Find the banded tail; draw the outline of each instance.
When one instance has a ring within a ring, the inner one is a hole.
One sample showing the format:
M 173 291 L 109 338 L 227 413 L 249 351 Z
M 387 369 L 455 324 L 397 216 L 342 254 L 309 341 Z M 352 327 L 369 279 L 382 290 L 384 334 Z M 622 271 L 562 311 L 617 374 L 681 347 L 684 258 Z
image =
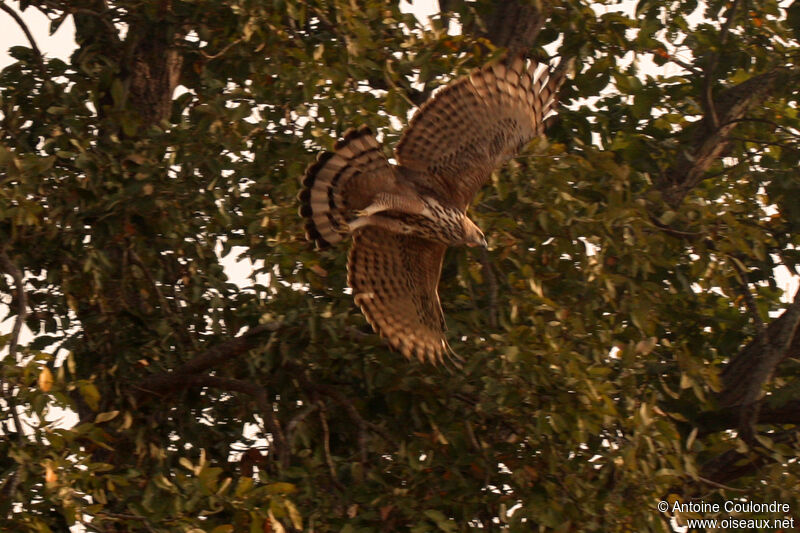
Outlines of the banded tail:
M 298 196 L 300 203 L 299 214 L 306 219 L 305 229 L 307 240 L 315 242 L 319 249 L 341 242 L 348 232 L 347 221 L 353 217 L 353 212 L 369 205 L 375 191 L 388 181 L 394 182 L 394 173 L 371 129 L 365 125 L 357 129 L 348 130 L 341 141 L 337 142 L 333 152 L 322 152 L 307 169 L 302 182 L 303 188 Z

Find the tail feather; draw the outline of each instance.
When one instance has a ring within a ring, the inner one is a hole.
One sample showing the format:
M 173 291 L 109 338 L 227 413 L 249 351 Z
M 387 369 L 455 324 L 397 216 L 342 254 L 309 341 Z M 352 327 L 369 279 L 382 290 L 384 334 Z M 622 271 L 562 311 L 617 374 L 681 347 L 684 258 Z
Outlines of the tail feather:
M 305 230 L 307 239 L 316 243 L 318 248 L 324 248 L 340 242 L 348 232 L 347 223 L 352 211 L 363 208 L 377 189 L 394 179 L 393 171 L 371 129 L 363 125 L 360 129 L 351 129 L 346 132 L 343 139 L 337 142 L 333 152 L 324 152 L 307 168 L 302 181 L 303 188 L 298 195 L 300 205 L 299 214 L 306 219 Z

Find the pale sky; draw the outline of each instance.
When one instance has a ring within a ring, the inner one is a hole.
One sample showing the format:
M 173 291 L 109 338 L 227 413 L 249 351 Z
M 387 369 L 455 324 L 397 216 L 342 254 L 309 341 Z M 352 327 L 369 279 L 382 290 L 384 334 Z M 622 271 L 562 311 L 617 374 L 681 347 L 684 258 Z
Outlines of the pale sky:
M 49 19 L 38 10 L 31 6 L 20 14 L 25 21 L 34 37 L 39 48 L 48 57 L 56 57 L 66 61 L 74 48 L 74 27 L 71 16 L 67 18 L 54 35 L 49 36 Z M 0 68 L 1 69 L 14 61 L 8 55 L 8 48 L 17 45 L 28 46 L 28 42 L 24 34 L 17 24 L 7 13 L 0 11 Z M 438 0 L 415 0 L 411 2 L 404 0 L 401 5 L 401 9 L 405 12 L 412 12 L 424 23 L 428 16 L 438 12 Z M 17 2 L 5 4 L 19 13 Z

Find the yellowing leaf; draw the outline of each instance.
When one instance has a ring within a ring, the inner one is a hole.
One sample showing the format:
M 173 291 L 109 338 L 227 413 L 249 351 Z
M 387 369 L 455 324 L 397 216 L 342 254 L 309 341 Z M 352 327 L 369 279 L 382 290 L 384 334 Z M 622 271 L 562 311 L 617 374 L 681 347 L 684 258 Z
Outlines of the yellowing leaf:
M 284 506 L 285 506 L 293 527 L 298 530 L 302 530 L 303 526 L 302 517 L 295 505 L 289 500 L 284 500 Z
M 99 413 L 95 419 L 96 424 L 102 423 L 114 419 L 119 413 L 118 410 L 111 411 Z
M 282 524 L 278 521 L 270 509 L 268 512 L 269 523 L 275 533 L 286 533 L 285 529 Z
M 126 411 L 123 416 L 123 422 L 119 429 L 120 430 L 124 430 L 129 429 L 132 425 L 133 420 L 132 416 L 130 412 Z
M 228 477 L 226 477 L 222 482 L 219 487 L 215 494 L 220 495 L 225 492 L 232 482 L 232 478 Z
M 693 444 L 697 436 L 699 429 L 698 427 L 695 427 L 691 432 L 687 439 L 686 444 L 686 450 L 691 450 Z
M 314 265 L 310 266 L 310 268 L 314 273 L 321 277 L 326 277 L 328 274 L 326 270 L 322 267 L 318 265 Z
M 272 495 L 279 494 L 290 494 L 296 491 L 296 487 L 294 484 L 283 482 L 275 482 L 277 483 L 272 483 L 267 486 L 267 492 Z
M 101 397 L 99 391 L 95 385 L 90 383 L 84 383 L 79 388 L 80 393 L 84 400 L 90 408 L 94 411 L 98 410 L 99 406 L 99 402 Z
M 235 497 L 241 497 L 251 490 L 254 483 L 252 477 L 244 477 L 239 479 L 235 492 Z
M 45 480 L 47 484 L 52 484 L 58 481 L 58 477 L 50 461 L 49 461 L 44 464 L 45 470 Z
M 51 390 L 53 383 L 53 377 L 52 373 L 48 367 L 44 366 L 41 370 L 39 374 L 37 382 L 39 389 L 43 392 L 48 392 Z

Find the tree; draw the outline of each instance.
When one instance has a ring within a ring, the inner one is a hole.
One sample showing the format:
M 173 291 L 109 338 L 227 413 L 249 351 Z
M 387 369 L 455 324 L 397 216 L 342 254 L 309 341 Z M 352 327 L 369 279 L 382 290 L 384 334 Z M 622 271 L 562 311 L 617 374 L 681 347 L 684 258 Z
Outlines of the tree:
M 68 63 L 40 55 L 34 41 L 10 49 L 16 62 L 0 73 L 0 271 L 13 330 L 3 338 L 0 510 L 13 531 L 61 531 L 78 522 L 89 531 L 442 531 L 493 530 L 669 531 L 673 514 L 682 524 L 692 513 L 657 511 L 657 502 L 778 501 L 798 510 L 800 297 L 784 293 L 775 276 L 779 267 L 796 273 L 800 254 L 798 81 L 800 3 L 721 1 L 675 3 L 641 0 L 632 16 L 600 2 L 439 2 L 444 11 L 425 28 L 390 0 L 276 0 L 272 2 L 39 0 L 19 4 L 48 14 L 54 27 L 73 17 L 78 47 Z M 575 60 L 575 75 L 564 87 L 559 121 L 483 190 L 471 214 L 488 236 L 490 251 L 449 250 L 440 287 L 453 345 L 466 362 L 462 371 L 450 373 L 404 360 L 379 341 L 345 293 L 345 250 L 314 252 L 304 240 L 294 198 L 305 166 L 348 127 L 368 123 L 392 145 L 412 108 L 449 80 L 500 55 L 505 47 L 547 59 L 552 53 Z M 229 280 L 219 259 L 233 253 L 256 264 L 246 284 Z M 58 406 L 76 413 L 78 423 L 64 428 L 51 415 Z M 792 513 L 740 513 L 741 518 L 783 519 Z M 642 71 L 648 63 L 669 68 L 670 75 Z M 23 323 L 35 334 L 31 342 L 20 342 Z M 461 34 L 447 33 L 450 20 L 461 22 Z

